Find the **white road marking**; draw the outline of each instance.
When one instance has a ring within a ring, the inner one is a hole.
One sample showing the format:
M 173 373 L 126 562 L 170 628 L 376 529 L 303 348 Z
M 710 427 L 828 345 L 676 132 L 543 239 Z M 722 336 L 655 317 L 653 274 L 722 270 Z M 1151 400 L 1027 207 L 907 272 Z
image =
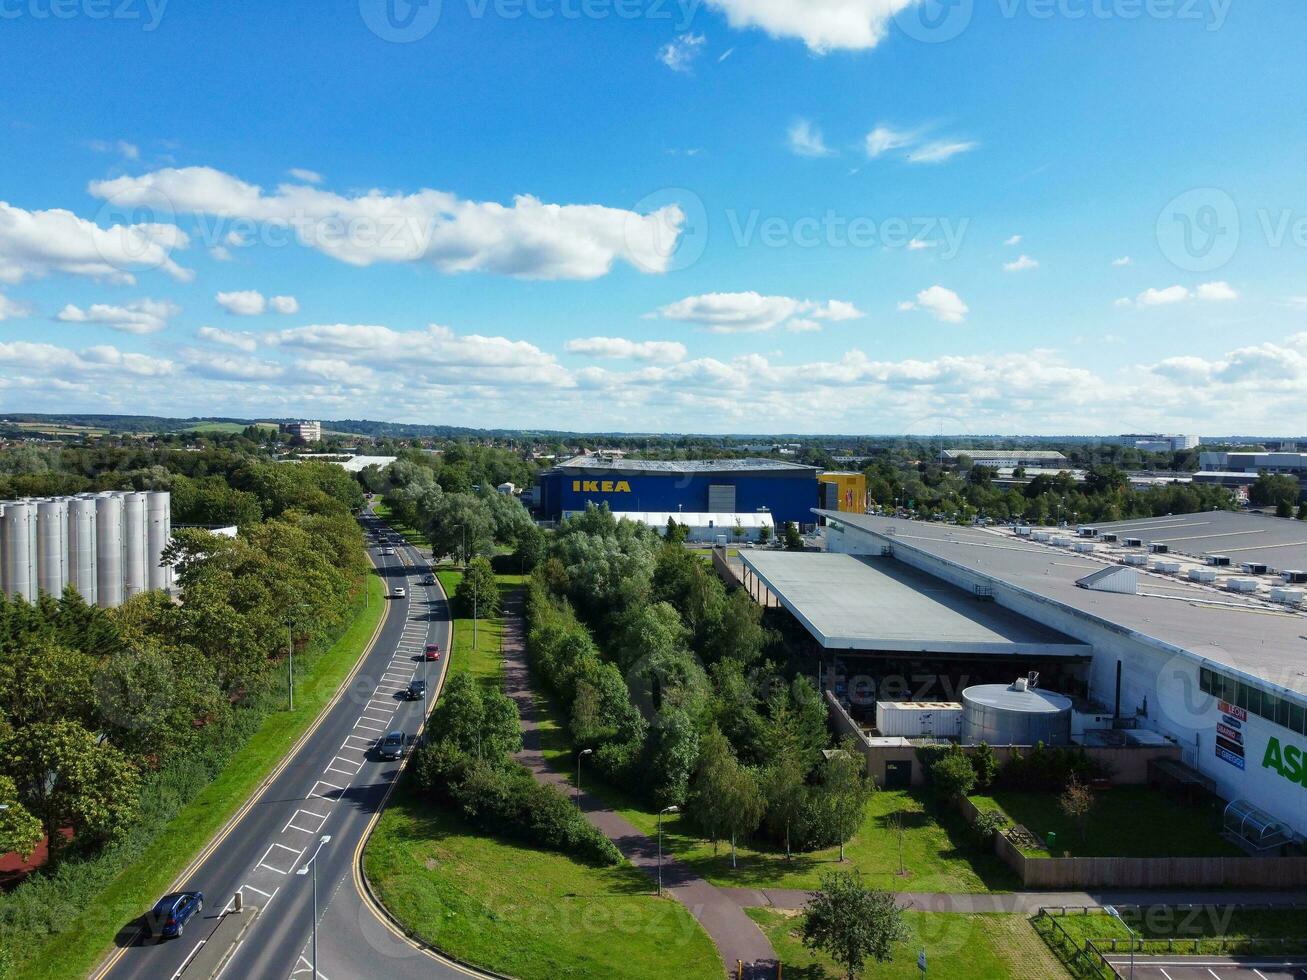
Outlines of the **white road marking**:
M 354 728 L 359 729 L 359 728 L 384 734 L 387 730 L 385 725 L 365 724 L 364 721 L 373 721 L 370 719 L 359 718 L 355 723 Z
M 312 963 L 304 956 L 300 955 L 296 968 L 291 974 L 292 978 L 303 973 L 313 974 L 313 970 Z M 325 974 L 318 970 L 316 977 L 322 980 L 328 980 Z
M 339 786 L 326 780 L 317 780 L 306 796 L 306 798 L 317 798 L 326 800 L 333 803 L 337 801 L 340 795 L 343 795 L 348 786 Z M 318 791 L 318 786 L 325 786 L 330 788 L 329 792 L 332 790 L 336 791 L 338 795 L 334 798 Z
M 211 980 L 219 980 L 226 972 L 231 963 L 234 961 L 239 950 L 243 944 L 245 940 L 239 940 L 232 949 L 230 954 L 227 958 L 218 972 Z
M 180 976 L 199 951 L 205 944 L 206 940 L 200 940 L 185 958 L 181 966 L 172 976 L 173 980 Z
M 344 743 L 342 743 L 342 749 L 348 751 L 360 752 L 365 754 L 375 745 L 375 740 L 351 734 L 347 736 Z M 364 743 L 364 747 L 360 748 L 347 744 L 352 740 L 358 741 Z
M 285 875 L 294 869 L 296 863 L 304 852 L 303 848 L 297 849 L 277 843 L 272 843 L 255 868 L 266 868 L 279 874 Z M 287 868 L 283 869 L 269 862 L 269 858 L 274 849 L 287 852 L 293 855 Z
M 345 759 L 340 756 L 334 756 L 330 765 L 326 767 L 324 771 L 331 772 L 337 772 L 351 777 L 356 776 L 361 769 L 363 764 L 352 760 Z M 345 766 L 354 766 L 352 770 L 345 768 L 337 768 L 342 764 Z
M 283 833 L 290 829 L 315 835 L 320 832 L 327 819 L 327 815 L 298 808 L 294 814 L 283 829 Z M 303 818 L 316 818 L 317 826 L 313 828 L 302 826 L 297 821 L 304 823 L 312 823 L 314 819 L 301 819 Z

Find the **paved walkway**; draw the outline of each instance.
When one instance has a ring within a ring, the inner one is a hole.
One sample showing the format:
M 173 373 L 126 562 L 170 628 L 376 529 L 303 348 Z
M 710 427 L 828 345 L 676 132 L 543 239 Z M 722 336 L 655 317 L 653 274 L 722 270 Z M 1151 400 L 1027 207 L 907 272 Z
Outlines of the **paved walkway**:
M 735 978 L 737 961 L 745 965 L 745 978 L 774 977 L 777 957 L 767 939 L 729 890 L 719 889 L 693 873 L 687 865 L 664 854 L 662 865 L 664 888 L 691 912 L 713 941 L 731 977 Z M 569 795 L 575 792 L 568 778 L 552 769 L 542 755 L 536 704 L 531 686 L 526 655 L 520 591 L 507 602 L 504 612 L 503 650 L 505 691 L 517 703 L 521 717 L 524 749 L 516 758 L 533 772 L 537 780 L 555 785 Z M 580 804 L 590 822 L 609 838 L 632 864 L 656 878 L 658 861 L 657 843 L 589 793 L 582 793 Z
M 1043 907 L 1078 907 L 1112 905 L 1232 905 L 1307 906 L 1307 891 L 1184 891 L 1023 892 L 987 894 L 895 893 L 899 903 L 922 911 L 972 913 L 1017 913 L 1031 915 Z M 810 896 L 810 892 L 788 889 L 721 888 L 742 908 L 765 906 L 788 910 L 803 908 Z

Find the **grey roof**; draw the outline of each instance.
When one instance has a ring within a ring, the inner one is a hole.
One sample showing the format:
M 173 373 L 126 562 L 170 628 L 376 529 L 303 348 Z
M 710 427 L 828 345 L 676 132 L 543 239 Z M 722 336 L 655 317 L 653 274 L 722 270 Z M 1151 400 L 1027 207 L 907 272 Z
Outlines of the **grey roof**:
M 940 456 L 953 459 L 963 456 L 975 458 L 1007 457 L 1053 461 L 1066 460 L 1066 456 L 1061 451 L 1047 450 L 1007 449 L 995 448 L 953 448 L 941 450 Z
M 715 474 L 769 472 L 773 471 L 815 476 L 820 468 L 786 461 L 761 458 L 700 460 L 639 460 L 588 455 L 574 457 L 558 463 L 556 468 L 560 470 L 579 469 L 609 473 L 631 473 L 638 472 L 680 474 Z
M 759 551 L 741 553 L 742 564 L 754 573 L 792 614 L 801 621 L 823 647 L 830 649 L 980 654 L 1022 654 L 1087 656 L 1090 648 L 1042 625 L 889 558 L 862 558 L 837 553 Z
M 1227 554 L 1235 564 L 1248 561 L 1264 563 L 1277 569 L 1307 569 L 1307 523 L 1299 521 L 1243 512 L 1213 511 L 1191 514 L 1093 525 L 1101 530 L 1114 531 L 1120 535 L 1141 538 L 1147 545 L 1153 542 L 1166 543 L 1170 551 L 1199 557 L 1209 554 Z
M 910 548 L 943 560 L 983 580 L 1004 584 L 1117 632 L 1133 635 L 1168 652 L 1179 653 L 1226 667 L 1279 688 L 1307 694 L 1307 615 L 1272 609 L 1262 603 L 1232 594 L 1215 599 L 1212 592 L 1171 579 L 1141 578 L 1138 595 L 1077 588 L 1076 581 L 1104 566 L 1102 562 L 992 531 L 873 516 L 817 511 L 832 520 L 876 533 L 897 550 Z
M 972 702 L 982 705 L 1013 711 L 1044 714 L 1066 711 L 1072 707 L 1071 699 L 1061 694 L 1030 687 L 1019 688 L 1005 684 L 988 684 L 968 687 L 962 691 L 963 703 Z

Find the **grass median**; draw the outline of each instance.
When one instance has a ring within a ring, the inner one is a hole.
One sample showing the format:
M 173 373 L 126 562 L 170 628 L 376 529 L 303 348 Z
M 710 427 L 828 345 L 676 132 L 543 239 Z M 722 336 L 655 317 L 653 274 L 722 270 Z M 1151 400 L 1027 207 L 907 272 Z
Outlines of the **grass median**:
M 358 662 L 386 608 L 384 584 L 375 574 L 368 577 L 369 600 L 339 640 L 324 652 L 297 657 L 296 707 L 269 713 L 253 736 L 232 755 L 221 772 L 168 822 L 150 844 L 95 897 L 67 929 L 24 951 L 23 961 L 9 974 L 15 980 L 85 977 L 125 929 L 167 891 L 170 884 L 255 791 L 317 717 Z

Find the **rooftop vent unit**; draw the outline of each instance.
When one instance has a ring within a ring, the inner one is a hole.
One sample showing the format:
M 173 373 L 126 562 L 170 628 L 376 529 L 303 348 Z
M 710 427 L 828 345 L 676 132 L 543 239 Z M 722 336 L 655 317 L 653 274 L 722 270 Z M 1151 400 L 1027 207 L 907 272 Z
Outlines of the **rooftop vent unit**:
M 1093 541 L 1085 540 L 1074 542 L 1072 546 L 1073 550 L 1079 553 L 1094 553 L 1097 547 Z
M 1077 586 L 1088 590 L 1126 594 L 1137 594 L 1138 575 L 1133 567 L 1110 566 L 1098 570 L 1076 581 Z
M 1033 540 L 1037 542 L 1046 543 L 1050 541 L 1052 536 L 1050 532 L 1046 531 L 1039 531 L 1037 530 L 1032 532 L 1031 536 Z
M 1204 557 L 1206 564 L 1216 567 L 1227 567 L 1231 566 L 1231 560 L 1229 556 L 1217 554 L 1210 554 Z
M 1130 547 L 1135 548 L 1142 547 L 1143 543 L 1141 538 L 1126 537 L 1122 542 L 1125 547 Z
M 1149 551 L 1153 554 L 1165 554 L 1169 553 L 1169 546 L 1166 544 L 1158 542 L 1154 542 L 1149 545 Z
M 1191 581 L 1205 583 L 1212 583 L 1216 581 L 1217 573 L 1214 568 L 1199 568 L 1195 567 L 1188 570 L 1187 578 Z
M 1140 554 L 1132 554 L 1124 557 L 1124 561 L 1127 566 L 1144 567 L 1147 563 L 1147 556 Z
M 1270 591 L 1270 596 L 1272 601 L 1293 606 L 1301 606 L 1307 593 L 1302 589 L 1298 589 L 1283 587 L 1273 587 Z
M 1307 584 L 1307 570 L 1284 570 L 1281 574 L 1286 584 Z
M 1263 575 L 1267 574 L 1269 570 L 1267 565 L 1263 563 L 1253 562 L 1241 563 L 1240 567 L 1245 574 L 1252 575 Z
M 1105 532 L 1099 535 L 1100 540 L 1109 543 L 1116 543 L 1118 540 L 1118 535 L 1113 532 Z
M 1155 560 L 1152 565 L 1152 569 L 1157 572 L 1167 574 L 1175 574 L 1179 572 L 1181 567 L 1181 563 L 1173 560 Z
M 1053 538 L 1051 543 L 1056 546 L 1065 548 L 1071 546 L 1073 542 L 1072 538 L 1065 536 L 1058 536 Z
M 975 583 L 972 589 L 974 595 L 979 599 L 983 601 L 994 601 L 994 591 L 992 585 L 985 583 Z
M 1019 525 L 1015 527 L 1015 532 L 1017 536 L 1028 537 L 1032 535 L 1032 529 L 1027 525 Z
M 1229 591 L 1241 593 L 1252 593 L 1256 592 L 1258 584 L 1256 579 L 1250 578 L 1239 577 L 1229 579 L 1226 583 L 1226 587 Z
M 1094 538 L 1098 536 L 1099 532 L 1096 527 L 1082 526 L 1077 531 L 1078 536 L 1086 538 Z

